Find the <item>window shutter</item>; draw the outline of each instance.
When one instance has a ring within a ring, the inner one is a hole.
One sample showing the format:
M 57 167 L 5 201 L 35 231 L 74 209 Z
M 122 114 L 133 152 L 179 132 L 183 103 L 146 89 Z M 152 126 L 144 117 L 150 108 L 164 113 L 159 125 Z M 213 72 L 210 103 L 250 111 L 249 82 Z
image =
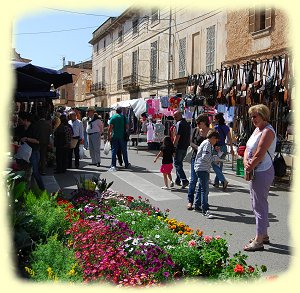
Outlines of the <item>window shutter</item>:
M 265 13 L 265 28 L 267 28 L 271 27 L 272 23 L 272 8 L 266 8 Z
M 250 8 L 249 11 L 249 33 L 253 33 L 255 30 L 255 8 L 253 7 L 254 8 Z
M 183 38 L 179 40 L 179 77 L 183 77 L 185 76 L 186 60 L 186 38 Z

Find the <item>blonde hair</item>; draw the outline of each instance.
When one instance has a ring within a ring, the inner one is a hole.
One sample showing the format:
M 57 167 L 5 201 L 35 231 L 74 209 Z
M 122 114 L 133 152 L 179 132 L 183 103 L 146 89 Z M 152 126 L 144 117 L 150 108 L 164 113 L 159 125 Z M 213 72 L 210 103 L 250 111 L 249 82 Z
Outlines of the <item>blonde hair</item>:
M 268 107 L 266 105 L 262 104 L 258 104 L 258 105 L 251 106 L 248 111 L 249 115 L 250 115 L 254 112 L 258 113 L 262 118 L 265 121 L 269 121 L 270 117 L 270 111 Z

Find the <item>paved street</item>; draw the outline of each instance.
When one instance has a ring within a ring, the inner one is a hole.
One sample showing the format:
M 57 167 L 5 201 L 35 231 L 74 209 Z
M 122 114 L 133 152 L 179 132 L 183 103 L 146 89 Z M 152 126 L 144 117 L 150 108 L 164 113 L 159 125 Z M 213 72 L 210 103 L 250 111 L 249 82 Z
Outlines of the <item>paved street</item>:
M 229 163 L 225 165 L 225 176 L 229 182 L 228 188 L 225 192 L 210 185 L 210 192 L 209 196 L 210 212 L 214 215 L 214 219 L 207 219 L 200 214 L 186 209 L 187 201 L 187 189 L 164 190 L 160 188 L 163 184 L 163 177 L 159 171 L 160 161 L 153 163 L 155 151 L 148 151 L 144 149 L 129 148 L 129 160 L 132 165 L 131 170 L 125 170 L 124 167 L 119 167 L 117 172 L 107 172 L 110 166 L 110 152 L 108 156 L 102 155 L 101 167 L 87 165 L 91 162 L 88 151 L 85 151 L 86 157 L 80 161 L 80 169 L 72 169 L 63 174 L 54 175 L 52 169 L 48 169 L 47 176 L 43 176 L 47 189 L 51 192 L 60 188 L 68 193 L 76 188 L 75 176 L 100 173 L 102 178 L 106 178 L 107 182 L 114 181 L 112 189 L 134 197 L 141 196 L 149 199 L 152 204 L 162 210 L 170 209 L 170 216 L 184 222 L 194 229 L 199 228 L 204 231 L 204 235 L 218 235 L 223 236 L 226 231 L 231 255 L 236 252 L 241 251 L 243 247 L 255 234 L 255 219 L 251 210 L 248 185 L 244 179 L 236 176 Z M 265 246 L 265 251 L 259 252 L 244 252 L 248 257 L 247 262 L 252 265 L 266 265 L 268 269 L 267 275 L 276 275 L 288 271 L 293 257 L 293 248 L 291 244 L 291 235 L 288 225 L 291 196 L 292 192 L 282 185 L 271 187 L 269 199 L 269 212 L 270 226 L 269 233 L 271 244 Z M 188 177 L 190 173 L 190 164 L 185 161 L 184 166 Z M 211 179 L 215 178 L 212 172 Z

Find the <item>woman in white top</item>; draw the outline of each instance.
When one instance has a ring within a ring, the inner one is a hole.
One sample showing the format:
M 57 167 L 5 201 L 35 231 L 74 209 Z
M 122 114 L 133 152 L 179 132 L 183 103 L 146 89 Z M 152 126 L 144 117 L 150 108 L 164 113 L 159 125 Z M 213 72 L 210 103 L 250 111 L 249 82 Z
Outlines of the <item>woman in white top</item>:
M 88 135 L 88 140 L 89 150 L 92 161 L 92 165 L 96 165 L 100 168 L 101 158 L 100 154 L 101 140 L 101 135 L 103 132 L 103 127 L 104 129 L 103 123 L 93 109 L 89 109 L 88 111 L 88 115 L 89 119 L 88 121 L 86 130 Z
M 248 112 L 254 126 L 256 127 L 247 143 L 244 155 L 244 163 L 245 173 L 249 175 L 253 172 L 253 177 L 251 178 L 248 176 L 252 206 L 256 221 L 256 236 L 250 240 L 248 244 L 244 248 L 245 251 L 252 251 L 263 250 L 264 248 L 263 244 L 269 244 L 269 237 L 267 231 L 269 226 L 268 213 L 268 195 L 270 187 L 274 179 L 274 169 L 272 161 L 274 156 L 276 144 L 275 133 L 274 129 L 269 123 L 270 112 L 267 106 L 260 104 L 250 107 Z

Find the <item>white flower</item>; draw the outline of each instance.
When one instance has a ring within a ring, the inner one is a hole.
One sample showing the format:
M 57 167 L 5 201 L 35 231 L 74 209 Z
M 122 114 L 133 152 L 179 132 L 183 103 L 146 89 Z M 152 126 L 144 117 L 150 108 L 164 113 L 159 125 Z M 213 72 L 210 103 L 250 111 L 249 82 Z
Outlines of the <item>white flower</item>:
M 134 245 L 138 245 L 138 241 L 139 243 L 138 239 L 134 239 L 132 243 Z
M 136 222 L 134 221 L 132 221 L 133 226 Z
M 160 235 L 156 234 L 155 237 L 157 239 L 161 238 L 160 237 Z

